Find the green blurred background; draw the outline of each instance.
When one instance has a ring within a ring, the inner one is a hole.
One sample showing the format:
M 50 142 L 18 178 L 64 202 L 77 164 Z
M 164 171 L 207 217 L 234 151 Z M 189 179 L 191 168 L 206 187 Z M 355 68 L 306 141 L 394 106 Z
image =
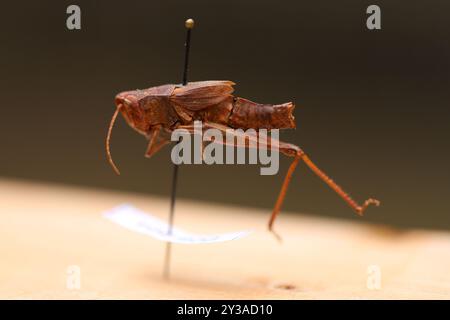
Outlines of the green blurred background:
M 358 200 L 373 196 L 383 201 L 381 208 L 368 210 L 365 219 L 358 219 L 342 200 L 301 164 L 295 175 L 283 210 L 395 225 L 449 229 L 449 139 L 450 29 L 449 22 L 450 2 L 435 0 L 414 3 L 409 1 L 223 1 L 109 1 L 103 0 L 9 2 L 2 4 L 1 37 L 1 83 L 0 176 L 133 191 L 169 196 L 172 169 L 168 147 L 151 159 L 144 159 L 146 141 L 120 120 L 113 135 L 112 149 L 123 176 L 116 177 L 104 158 L 104 140 L 108 123 L 114 109 L 113 98 L 119 91 L 181 82 L 186 18 L 191 17 L 197 22 L 192 37 L 190 80 L 230 79 L 237 83 L 235 94 L 258 102 L 269 103 L 296 102 L 297 130 L 282 132 L 282 139 L 300 145 L 314 161 Z M 279 176 L 260 176 L 258 166 L 216 166 L 198 165 L 184 166 L 180 168 L 179 197 L 268 208 L 268 216 L 290 161 L 283 157 Z M 82 11 L 82 31 L 66 30 L 66 9 L 69 4 L 78 4 Z M 382 12 L 382 30 L 371 31 L 366 28 L 366 7 L 371 4 L 380 5 Z

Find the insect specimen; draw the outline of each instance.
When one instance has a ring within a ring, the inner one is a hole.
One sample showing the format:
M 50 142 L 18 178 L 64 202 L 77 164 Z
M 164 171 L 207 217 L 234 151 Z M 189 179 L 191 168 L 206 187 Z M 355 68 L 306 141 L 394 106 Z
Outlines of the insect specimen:
M 225 135 L 227 129 L 285 129 L 296 128 L 293 114 L 294 106 L 291 102 L 277 105 L 265 104 L 259 104 L 243 98 L 232 96 L 234 82 L 228 81 L 201 81 L 199 82 L 190 82 L 185 85 L 169 84 L 142 90 L 128 91 L 118 94 L 115 99 L 116 110 L 111 120 L 106 140 L 106 149 L 109 162 L 118 174 L 120 174 L 111 157 L 109 146 L 112 128 L 119 113 L 121 113 L 128 124 L 134 129 L 146 137 L 149 142 L 145 156 L 150 157 L 171 141 L 170 136 L 175 129 L 185 129 L 194 134 L 194 121 L 198 120 L 202 121 L 204 127 L 219 130 Z M 372 204 L 379 206 L 380 201 L 370 198 L 360 205 L 355 201 L 339 186 L 314 164 L 306 154 L 298 146 L 280 141 L 275 144 L 270 138 L 266 145 L 256 144 L 258 148 L 270 147 L 276 145 L 279 152 L 294 158 L 287 172 L 268 224 L 269 230 L 273 232 L 273 226 L 275 219 L 279 213 L 283 202 L 292 176 L 300 159 L 322 180 L 340 196 L 357 214 L 362 215 L 368 206 Z M 241 147 L 249 147 L 249 140 L 259 140 L 257 135 L 247 135 L 243 138 L 246 143 Z M 234 134 L 239 138 L 239 131 L 233 130 Z

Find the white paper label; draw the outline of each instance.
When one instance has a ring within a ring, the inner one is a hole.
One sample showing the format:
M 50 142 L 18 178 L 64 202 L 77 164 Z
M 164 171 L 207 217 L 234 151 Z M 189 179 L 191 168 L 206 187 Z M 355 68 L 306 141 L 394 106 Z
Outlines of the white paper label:
M 123 204 L 104 213 L 104 217 L 130 230 L 153 237 L 161 241 L 184 244 L 195 244 L 214 243 L 235 240 L 248 235 L 251 231 L 247 230 L 221 234 L 213 234 L 209 235 L 195 234 L 173 227 L 170 234 L 168 233 L 169 225 L 164 221 L 156 217 L 142 211 L 128 204 Z

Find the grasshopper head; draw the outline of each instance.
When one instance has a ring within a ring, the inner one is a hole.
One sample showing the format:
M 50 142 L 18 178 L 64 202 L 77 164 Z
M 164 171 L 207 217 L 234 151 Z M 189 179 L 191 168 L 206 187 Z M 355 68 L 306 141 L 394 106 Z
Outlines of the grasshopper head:
M 168 101 L 169 97 L 176 86 L 170 84 L 141 90 L 127 91 L 120 93 L 115 97 L 116 110 L 111 120 L 106 140 L 106 149 L 108 160 L 118 175 L 119 171 L 115 165 L 111 157 L 109 145 L 113 126 L 117 117 L 120 112 L 130 127 L 147 137 L 151 127 L 155 125 L 164 125 L 169 126 L 173 124 L 176 119 L 170 106 Z
M 139 103 L 139 97 L 136 91 L 126 91 L 118 94 L 115 98 L 115 103 L 118 109 L 122 114 L 128 125 L 140 133 L 145 135 L 148 128 L 148 124 L 144 120 L 144 112 L 141 107 Z
M 117 167 L 114 163 L 111 156 L 110 149 L 110 142 L 112 130 L 115 122 L 120 111 L 128 124 L 133 128 L 139 132 L 144 133 L 141 127 L 144 122 L 142 118 L 142 112 L 139 106 L 139 101 L 137 95 L 132 91 L 128 92 L 123 92 L 118 94 L 115 98 L 116 109 L 110 122 L 110 123 L 106 139 L 106 151 L 108 160 L 116 173 L 120 175 L 120 173 Z

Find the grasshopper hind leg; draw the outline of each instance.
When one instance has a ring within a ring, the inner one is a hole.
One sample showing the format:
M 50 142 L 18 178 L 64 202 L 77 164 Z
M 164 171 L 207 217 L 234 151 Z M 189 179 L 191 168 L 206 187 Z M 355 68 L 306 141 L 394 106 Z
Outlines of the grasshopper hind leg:
M 347 193 L 312 162 L 306 154 L 299 148 L 293 145 L 280 143 L 280 151 L 289 156 L 293 156 L 294 159 L 289 168 L 284 179 L 280 192 L 268 223 L 268 228 L 279 240 L 279 236 L 274 232 L 273 227 L 274 222 L 280 211 L 290 183 L 293 174 L 300 160 L 302 160 L 309 168 L 313 172 L 332 189 L 359 215 L 362 216 L 367 207 L 372 204 L 378 206 L 381 204 L 378 200 L 371 198 L 367 199 L 362 205 L 360 205 L 350 197 L 351 196 Z
M 360 205 L 356 202 L 339 186 L 313 163 L 305 153 L 298 146 L 281 141 L 276 141 L 269 137 L 269 141 L 265 144 L 258 140 L 259 135 L 244 135 L 235 131 L 233 134 L 236 137 L 243 137 L 245 142 L 243 145 L 235 145 L 238 146 L 248 148 L 250 147 L 249 141 L 252 140 L 258 148 L 268 148 L 272 147 L 289 157 L 293 157 L 294 159 L 289 168 L 284 179 L 283 183 L 276 202 L 269 220 L 268 227 L 269 231 L 281 242 L 281 237 L 274 229 L 274 223 L 281 210 L 287 191 L 289 185 L 296 168 L 301 159 L 322 181 L 323 181 L 339 195 L 357 214 L 362 215 L 368 206 L 372 204 L 377 206 L 381 203 L 378 200 L 370 198 Z M 225 135 L 228 128 L 222 125 L 214 123 L 206 123 L 204 127 L 218 129 Z M 193 133 L 195 128 L 192 126 L 180 126 L 180 128 L 184 128 Z M 229 144 L 225 141 L 215 141 L 227 145 Z

